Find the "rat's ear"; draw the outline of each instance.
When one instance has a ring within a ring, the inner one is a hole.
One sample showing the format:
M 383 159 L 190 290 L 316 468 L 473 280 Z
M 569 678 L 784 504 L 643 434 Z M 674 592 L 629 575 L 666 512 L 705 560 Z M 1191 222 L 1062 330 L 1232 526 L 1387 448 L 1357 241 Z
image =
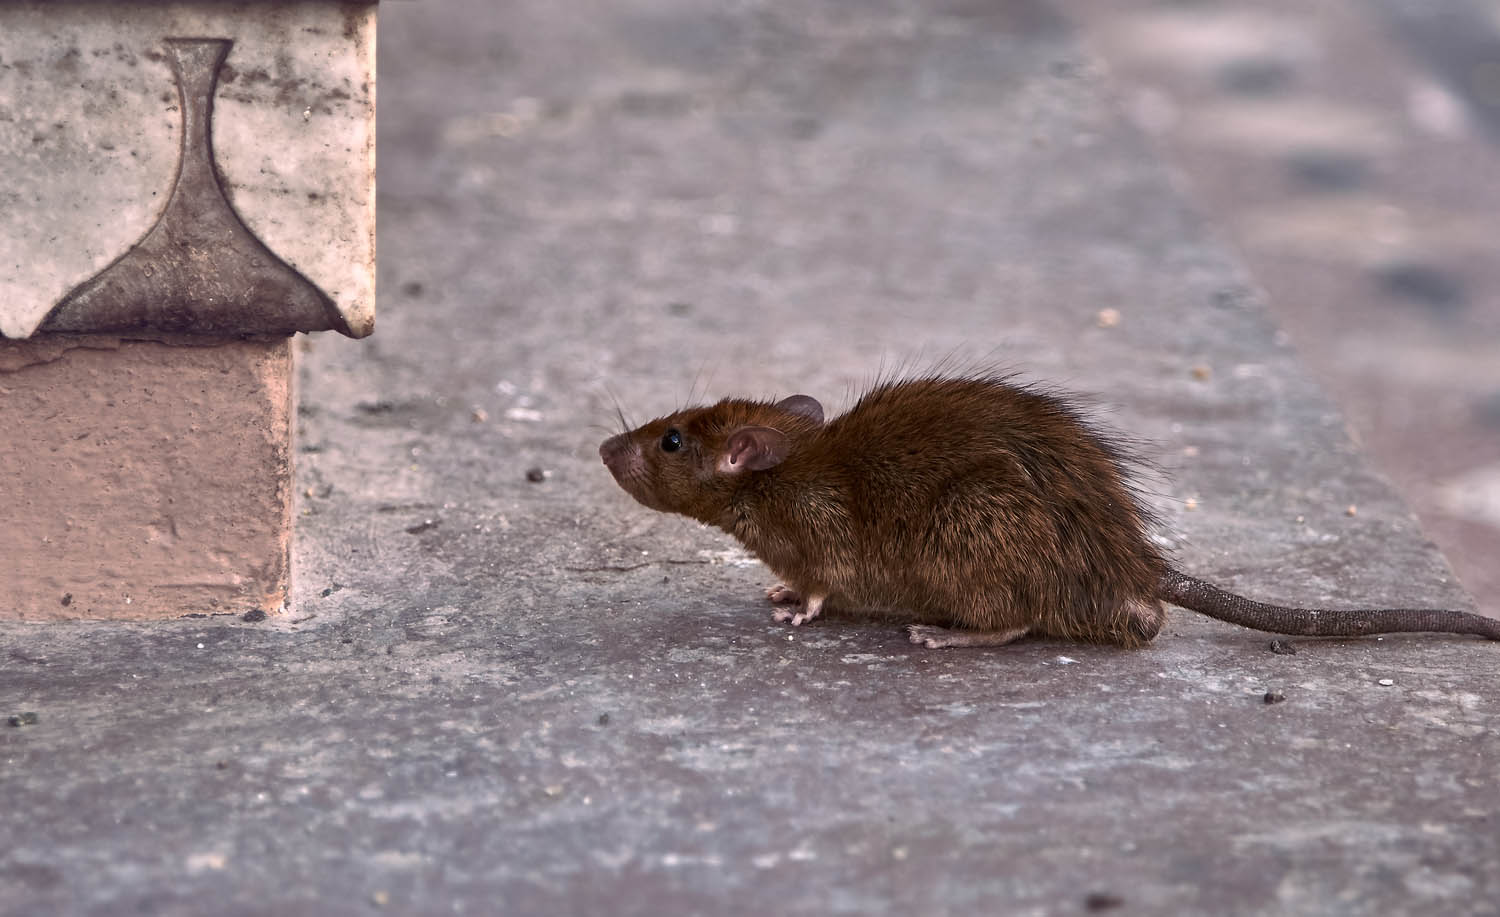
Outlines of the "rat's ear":
M 724 453 L 719 462 L 718 470 L 727 473 L 737 473 L 748 470 L 764 470 L 780 464 L 787 456 L 790 446 L 789 438 L 780 431 L 765 426 L 746 426 L 733 431 L 727 440 Z
M 821 425 L 824 419 L 824 413 L 821 405 L 814 397 L 804 394 L 797 394 L 786 398 L 775 404 L 778 409 L 806 417 L 815 423 Z

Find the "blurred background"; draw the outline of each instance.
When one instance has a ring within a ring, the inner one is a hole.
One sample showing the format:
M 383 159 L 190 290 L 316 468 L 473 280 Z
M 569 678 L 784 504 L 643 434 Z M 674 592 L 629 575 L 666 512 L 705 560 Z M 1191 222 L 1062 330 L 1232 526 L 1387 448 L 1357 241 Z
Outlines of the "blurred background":
M 1229 244 L 1238 249 L 1267 293 L 1275 317 L 1310 370 L 1344 408 L 1352 433 L 1396 484 L 1484 610 L 1500 615 L 1500 0 L 1063 0 L 1062 6 L 1113 76 L 1123 111 L 1159 148 L 1183 185 Z
M 1500 615 L 1500 207 L 1500 0 L 929 0 L 927 5 L 881 0 L 877 6 L 944 10 L 953 22 L 1002 10 L 1007 20 L 1067 18 L 1103 69 L 1120 109 L 1158 149 L 1165 164 L 1223 241 L 1239 252 L 1266 293 L 1278 323 L 1311 372 L 1344 408 L 1352 434 L 1399 489 L 1484 610 Z M 681 114 L 669 67 L 715 69 L 726 81 L 743 77 L 743 60 L 789 41 L 773 24 L 796 10 L 764 0 L 734 0 L 731 7 L 759 26 L 749 34 L 713 32 L 711 15 L 681 23 L 643 22 L 629 38 L 661 63 L 661 92 L 588 82 L 615 69 L 610 6 L 582 0 L 560 9 L 514 2 L 499 17 L 485 1 L 449 0 L 444 4 L 392 5 L 384 17 L 389 37 L 410 52 L 382 59 L 382 99 L 404 116 L 382 121 L 381 213 L 407 231 L 442 233 L 441 214 L 457 199 L 503 187 L 500 162 L 475 161 L 476 150 L 568 116 L 565 100 L 612 94 L 639 116 Z M 464 266 L 465 246 L 448 246 L 427 267 L 433 277 L 460 277 L 456 297 L 482 299 L 494 293 L 462 286 L 483 275 Z M 604 59 L 588 66 L 528 53 L 527 41 L 592 49 Z M 421 277 L 386 275 L 381 282 L 392 306 L 422 299 Z M 477 227 L 492 241 L 514 231 L 504 212 L 486 212 Z M 560 170 L 524 157 L 552 155 L 521 148 L 508 153 L 541 175 Z M 788 137 L 819 130 L 816 120 L 788 118 Z M 622 146 L 620 182 L 643 166 Z M 457 16 L 467 24 L 460 33 L 436 24 Z M 530 84 L 508 76 L 524 60 Z M 645 253 L 610 252 L 623 265 Z M 580 214 L 574 232 L 594 232 Z M 772 69 L 755 78 L 777 81 Z

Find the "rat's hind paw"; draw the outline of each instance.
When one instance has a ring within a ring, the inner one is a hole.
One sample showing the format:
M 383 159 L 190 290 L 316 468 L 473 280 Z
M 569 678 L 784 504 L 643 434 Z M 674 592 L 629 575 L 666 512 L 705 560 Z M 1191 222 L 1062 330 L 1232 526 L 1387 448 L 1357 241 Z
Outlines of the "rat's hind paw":
M 946 645 L 942 640 L 953 633 L 949 630 L 938 627 L 913 624 L 906 627 L 910 642 L 917 645 L 923 645 L 930 649 L 940 648 Z
M 764 590 L 766 597 L 775 604 L 802 604 L 802 598 L 795 590 L 783 583 L 778 583 Z
M 955 647 L 1001 646 L 1012 642 L 1027 634 L 1027 630 L 1023 628 L 1001 631 L 976 631 L 954 630 L 934 626 L 913 624 L 907 626 L 910 642 L 931 649 Z

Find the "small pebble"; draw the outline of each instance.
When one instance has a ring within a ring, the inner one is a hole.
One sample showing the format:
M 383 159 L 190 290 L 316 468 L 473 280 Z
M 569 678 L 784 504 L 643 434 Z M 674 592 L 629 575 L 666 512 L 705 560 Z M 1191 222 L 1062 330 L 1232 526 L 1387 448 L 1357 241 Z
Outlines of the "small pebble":
M 1196 498 L 1187 498 L 1184 502 L 1184 509 L 1187 511 L 1195 511 L 1198 507 L 1198 502 Z
M 1200 364 L 1192 367 L 1191 372 L 1192 378 L 1198 381 L 1206 381 L 1210 379 L 1212 375 L 1212 371 L 1209 366 Z
M 601 726 L 605 726 L 609 725 L 611 718 L 609 713 L 601 713 L 597 719 L 597 724 Z
M 1352 517 L 1357 515 L 1357 505 L 1352 504 L 1347 507 L 1346 511 L 1346 515 Z
M 257 623 L 266 620 L 267 616 L 266 612 L 260 609 L 253 609 L 246 612 L 241 616 L 241 620 L 248 623 Z
M 1095 912 L 1114 909 L 1123 906 L 1124 900 L 1120 896 L 1106 892 L 1092 892 L 1085 898 L 1085 906 L 1088 911 Z
M 1275 639 L 1269 642 L 1269 648 L 1273 653 L 1285 655 L 1295 655 L 1297 651 L 1295 646 L 1291 641 L 1279 639 Z
M 1263 700 L 1265 704 L 1270 705 L 1280 703 L 1286 700 L 1284 693 L 1272 691 L 1267 691 L 1263 696 Z
M 1394 680 L 1389 678 L 1387 678 L 1378 680 L 1378 685 L 1389 687 L 1395 684 Z
M 547 473 L 543 468 L 536 466 L 527 470 L 525 474 L 526 480 L 533 483 L 539 483 L 545 481 Z
M 1100 309 L 1097 315 L 1097 326 L 1103 328 L 1109 328 L 1117 326 L 1121 319 L 1121 314 L 1117 309 L 1111 308 Z
M 39 724 L 39 715 L 35 712 L 25 712 L 17 715 L 12 715 L 8 717 L 8 724 L 12 727 L 21 727 Z
M 488 412 L 481 408 L 476 407 L 471 410 L 471 421 L 475 423 L 485 423 L 488 419 Z
M 382 908 L 386 907 L 389 903 L 390 899 L 390 895 L 387 891 L 381 890 L 371 894 L 371 902 L 374 906 Z

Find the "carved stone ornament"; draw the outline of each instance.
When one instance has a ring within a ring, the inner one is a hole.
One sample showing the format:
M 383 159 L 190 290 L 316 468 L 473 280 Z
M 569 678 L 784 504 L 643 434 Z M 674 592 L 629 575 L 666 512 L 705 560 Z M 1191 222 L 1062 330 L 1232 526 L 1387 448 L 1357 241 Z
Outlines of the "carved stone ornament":
M 219 69 L 233 43 L 225 39 L 167 39 L 164 46 L 178 85 L 183 117 L 180 166 L 165 210 L 148 234 L 108 268 L 75 289 L 46 316 L 41 332 L 116 332 L 144 330 L 220 335 L 330 330 L 351 332 L 329 298 L 274 254 L 246 228 L 223 193 L 214 167 L 211 134 L 212 100 Z
M 0 163 L 0 206 L 9 224 L 0 237 L 0 337 L 24 338 L 36 333 L 159 333 L 226 337 L 334 330 L 358 338 L 374 330 L 374 4 L 370 3 L 80 3 L 52 2 L 0 2 Z

